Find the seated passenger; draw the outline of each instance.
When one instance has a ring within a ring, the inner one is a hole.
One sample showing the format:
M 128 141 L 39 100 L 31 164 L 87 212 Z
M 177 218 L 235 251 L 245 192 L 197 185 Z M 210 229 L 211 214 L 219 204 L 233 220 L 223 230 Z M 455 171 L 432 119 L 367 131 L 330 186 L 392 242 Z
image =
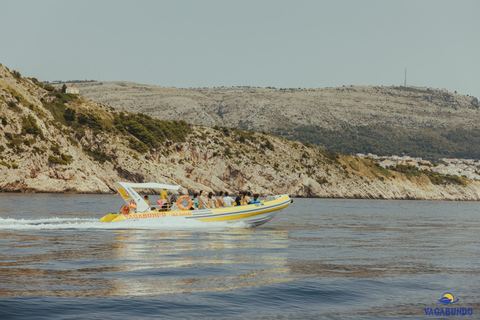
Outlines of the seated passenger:
M 227 192 L 225 192 L 225 196 L 222 198 L 223 204 L 224 202 L 225 207 L 231 207 L 233 202 L 235 201 L 230 197 L 229 198 L 229 193 Z
M 251 203 L 251 200 L 249 196 L 252 194 L 249 192 L 244 192 L 243 203 L 243 205 L 247 205 Z
M 199 194 L 199 209 L 206 209 L 207 207 L 208 202 L 207 198 L 206 198 L 203 190 L 201 190 Z
M 254 200 L 249 203 L 251 204 L 255 204 L 260 203 L 260 200 L 258 200 L 259 196 L 259 194 L 255 194 L 254 196 Z
M 194 210 L 198 210 L 199 208 L 199 204 L 198 193 L 194 193 L 193 198 L 194 196 L 192 208 Z
M 144 198 L 145 202 L 149 205 L 151 205 L 149 203 L 149 199 L 148 195 L 145 195 Z
M 213 192 L 209 192 L 208 197 L 208 202 L 207 207 L 212 209 L 216 207 L 216 199 L 213 195 Z
M 239 192 L 238 195 L 235 200 L 235 204 L 236 206 L 240 206 L 242 204 L 243 196 L 243 192 Z
M 217 199 L 217 207 L 225 207 L 225 204 L 223 200 L 223 191 L 220 191 L 219 196 Z

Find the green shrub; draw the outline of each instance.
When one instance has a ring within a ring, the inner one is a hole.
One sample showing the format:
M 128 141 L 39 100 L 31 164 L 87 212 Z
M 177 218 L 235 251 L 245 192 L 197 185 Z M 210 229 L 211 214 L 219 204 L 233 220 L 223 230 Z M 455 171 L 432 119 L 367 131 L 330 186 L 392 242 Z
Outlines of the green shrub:
M 104 162 L 107 161 L 112 162 L 112 160 L 106 153 L 99 150 L 100 149 L 92 150 L 87 148 L 83 148 L 84 152 L 90 156 L 96 161 L 102 164 L 106 163 Z
M 303 143 L 307 148 L 314 148 L 314 146 L 308 141 L 307 141 Z
M 67 136 L 67 138 L 73 145 L 78 146 L 78 144 L 77 140 L 76 140 L 72 137 L 71 136 Z
M 129 141 L 129 147 L 132 149 L 137 151 L 141 153 L 144 153 L 148 151 L 148 148 L 144 143 L 133 138 L 132 137 Z
M 444 185 L 451 184 L 460 185 L 465 187 L 467 185 L 466 180 L 460 177 L 452 175 L 446 175 L 431 171 L 427 170 L 420 171 L 418 168 L 412 165 L 402 165 L 400 164 L 396 166 L 389 166 L 388 169 L 400 172 L 404 174 L 408 177 L 415 176 L 419 176 L 423 174 L 428 177 L 432 184 L 439 185 Z
M 389 171 L 385 168 L 384 168 L 377 163 L 373 163 L 372 170 L 378 172 L 387 177 L 390 177 L 391 175 Z
M 158 148 L 160 144 L 168 139 L 177 142 L 184 142 L 187 136 L 191 131 L 190 125 L 184 121 L 170 121 L 154 119 L 151 117 L 142 113 L 136 114 L 126 114 L 122 112 L 119 114 L 115 114 L 114 123 L 115 127 L 122 132 L 130 134 L 137 138 L 142 144 L 139 144 L 130 140 L 130 148 L 142 153 L 146 151 L 139 151 L 145 149 L 144 144 L 147 148 Z
M 275 151 L 274 145 L 267 139 L 265 139 L 265 143 L 262 146 L 262 148 L 272 150 L 270 151 Z
M 226 127 L 222 127 L 223 134 L 228 137 L 229 135 L 230 137 L 230 132 L 229 128 Z
M 12 164 L 12 168 L 14 169 L 18 169 L 19 165 L 14 162 Z
M 71 108 L 67 108 L 65 111 L 64 115 L 64 119 L 67 121 L 75 121 L 76 119 L 76 112 L 75 110 Z
M 22 134 L 27 134 L 25 133 L 36 135 L 43 135 L 42 131 L 38 126 L 36 120 L 32 115 L 28 115 L 27 117 L 23 117 L 22 122 Z
M 61 154 L 59 145 L 55 145 L 51 146 L 50 150 L 54 152 L 52 153 L 59 155 Z
M 63 164 L 68 164 L 72 162 L 72 156 L 68 155 L 62 153 L 60 157 L 56 157 L 51 155 L 48 159 L 50 163 Z
M 244 143 L 248 140 L 252 142 L 252 143 L 256 143 L 257 141 L 256 137 L 254 135 L 256 134 L 252 131 L 247 131 L 236 129 L 235 128 L 234 133 L 240 136 L 239 139 L 240 142 Z
M 0 165 L 4 166 L 8 168 L 12 167 L 10 165 L 10 163 L 9 165 L 6 161 L 2 160 L 0 163 Z
M 44 98 L 42 102 L 45 108 L 50 111 L 55 120 L 65 125 L 73 125 L 68 121 L 73 121 L 76 119 L 70 120 L 65 119 L 65 114 L 69 108 L 66 107 L 65 103 L 66 103 L 79 98 L 75 95 L 68 94 L 64 93 L 58 92 L 54 95 L 55 99 L 51 102 L 47 102 Z M 66 117 L 71 119 L 75 113 L 68 111 Z
M 62 159 L 51 155 L 51 156 L 48 157 L 48 161 L 51 163 L 62 164 L 67 164 L 65 160 Z
M 48 149 L 44 146 L 43 146 L 40 148 L 34 146 L 33 149 L 32 153 L 33 152 L 35 154 L 44 154 L 47 150 Z
M 17 79 L 21 79 L 21 73 L 15 70 L 12 70 L 11 74 Z
M 67 163 L 72 163 L 73 159 L 74 158 L 70 155 L 64 154 L 62 152 L 61 157 L 61 159 L 65 161 Z
M 52 85 L 48 84 L 47 83 L 44 87 L 44 89 L 48 91 L 53 92 L 55 91 L 55 89 Z
M 103 122 L 100 116 L 97 115 L 93 113 L 86 114 L 80 113 L 77 118 L 79 124 L 86 125 L 92 129 L 100 131 L 103 130 Z M 69 111 L 70 115 L 71 111 Z
M 317 181 L 319 184 L 324 184 L 328 183 L 328 180 L 324 177 L 320 178 L 318 178 Z
M 49 110 L 53 117 L 55 121 L 57 121 L 60 123 L 67 124 L 63 116 L 64 113 L 66 108 L 65 105 L 59 100 L 57 99 L 49 103 L 43 100 L 43 104 L 46 109 Z
M 451 184 L 460 185 L 464 187 L 467 186 L 466 179 L 464 179 L 458 176 L 452 175 L 446 175 L 435 172 L 429 171 L 425 171 L 422 173 L 426 174 L 432 183 L 432 184 L 441 185 Z
M 21 112 L 21 108 L 17 106 L 17 105 L 14 101 L 10 101 L 9 103 L 8 101 L 8 107 L 13 111 L 18 113 Z
M 339 159 L 339 153 L 332 152 L 322 151 L 323 156 L 325 157 L 327 161 L 326 162 L 330 164 L 338 164 L 340 163 L 338 159 Z
M 3 126 L 6 126 L 8 123 L 6 116 L 2 116 L 1 118 L 1 122 Z

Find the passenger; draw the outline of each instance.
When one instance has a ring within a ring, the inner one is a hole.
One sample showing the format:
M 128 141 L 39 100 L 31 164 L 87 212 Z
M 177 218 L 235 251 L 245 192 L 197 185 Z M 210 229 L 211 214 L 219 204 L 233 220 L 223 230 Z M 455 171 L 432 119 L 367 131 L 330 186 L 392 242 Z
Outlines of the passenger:
M 217 199 L 217 207 L 225 207 L 225 204 L 223 200 L 223 193 L 224 195 L 223 191 L 220 191 L 219 196 Z
M 193 206 L 192 206 L 194 210 L 198 210 L 199 208 L 199 204 L 198 193 L 194 193 Z
M 236 206 L 240 206 L 242 203 L 243 196 L 243 192 L 239 192 L 238 195 L 235 200 L 235 204 Z
M 232 206 L 232 202 L 234 202 L 234 201 L 230 196 L 229 198 L 229 193 L 227 192 L 225 192 L 225 196 L 222 198 L 223 204 L 224 202 L 225 207 L 230 207 Z
M 249 196 L 251 196 L 251 193 L 249 192 L 244 192 L 243 195 L 244 193 L 243 204 L 246 205 L 247 205 L 251 203 L 251 200 Z
M 177 204 L 177 200 L 175 195 L 172 195 L 170 201 L 171 204 L 170 211 L 178 211 L 179 209 Z
M 206 198 L 203 190 L 201 190 L 199 194 L 199 209 L 205 209 L 207 208 L 207 204 L 208 202 Z
M 207 207 L 212 209 L 216 207 L 216 199 L 213 195 L 213 192 L 209 192 L 208 197 L 208 202 Z
M 259 196 L 259 194 L 255 194 L 254 196 L 254 200 L 249 203 L 251 204 L 255 204 L 260 203 L 260 200 L 258 200 Z
M 161 193 L 161 196 L 162 200 L 165 200 L 161 208 L 160 209 L 168 210 L 168 209 L 170 206 L 170 201 L 169 201 L 167 192 L 165 188 L 164 188 Z
M 149 199 L 148 195 L 146 195 L 144 197 L 145 201 L 149 206 L 150 204 L 149 203 Z

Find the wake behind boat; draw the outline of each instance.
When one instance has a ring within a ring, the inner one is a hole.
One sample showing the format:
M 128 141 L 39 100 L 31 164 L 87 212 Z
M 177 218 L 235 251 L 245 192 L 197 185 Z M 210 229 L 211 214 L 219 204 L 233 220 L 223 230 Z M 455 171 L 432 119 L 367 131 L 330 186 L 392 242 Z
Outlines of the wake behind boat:
M 279 195 L 267 197 L 267 199 L 255 204 L 237 206 L 195 210 L 190 210 L 191 200 L 186 207 L 178 206 L 184 209 L 173 211 L 152 207 L 134 190 L 138 188 L 145 189 L 164 189 L 177 191 L 182 187 L 178 185 L 168 185 L 156 183 L 136 183 L 118 182 L 113 184 L 119 194 L 125 202 L 120 213 L 111 213 L 101 218 L 101 222 L 117 222 L 135 219 L 160 219 L 166 217 L 176 217 L 187 220 L 192 219 L 204 222 L 224 221 L 231 222 L 237 222 L 241 221 L 249 226 L 254 227 L 261 225 L 269 221 L 279 213 L 279 211 L 285 208 L 293 202 L 290 195 Z M 187 198 L 187 195 L 182 198 Z

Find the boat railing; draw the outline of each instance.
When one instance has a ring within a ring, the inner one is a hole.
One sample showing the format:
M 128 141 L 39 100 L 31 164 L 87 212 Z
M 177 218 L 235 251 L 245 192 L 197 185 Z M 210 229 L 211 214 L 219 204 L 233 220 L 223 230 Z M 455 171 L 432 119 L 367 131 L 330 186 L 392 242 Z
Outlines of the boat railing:
M 269 201 L 274 200 L 281 197 L 285 196 L 287 194 L 283 194 L 281 195 L 277 195 L 267 196 L 265 200 L 265 201 Z M 291 195 L 287 195 L 290 196 L 291 198 Z

